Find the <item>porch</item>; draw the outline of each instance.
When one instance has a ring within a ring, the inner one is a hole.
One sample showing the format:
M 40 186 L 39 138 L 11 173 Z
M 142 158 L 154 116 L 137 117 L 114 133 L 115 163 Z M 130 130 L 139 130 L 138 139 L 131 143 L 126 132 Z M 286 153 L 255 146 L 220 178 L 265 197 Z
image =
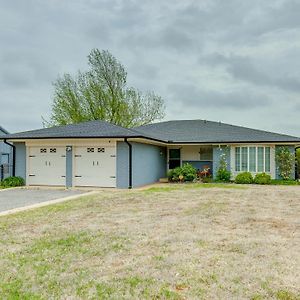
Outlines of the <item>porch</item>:
M 179 145 L 177 146 L 173 146 L 168 148 L 167 155 L 167 169 L 170 170 L 182 166 L 186 163 L 190 163 L 193 167 L 197 169 L 197 172 L 207 172 L 207 175 L 213 176 L 213 145 Z

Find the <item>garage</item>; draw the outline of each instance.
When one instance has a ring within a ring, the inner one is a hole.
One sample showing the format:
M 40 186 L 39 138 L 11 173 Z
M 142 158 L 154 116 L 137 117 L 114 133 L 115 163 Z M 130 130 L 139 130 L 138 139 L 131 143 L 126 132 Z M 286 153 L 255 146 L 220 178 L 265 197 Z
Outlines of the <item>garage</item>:
M 106 187 L 116 187 L 116 147 L 112 145 L 96 145 L 98 146 L 93 146 L 75 147 L 74 156 L 74 177 L 73 182 L 75 186 Z
M 29 153 L 28 158 L 28 185 L 46 185 L 61 186 L 65 186 L 66 182 L 66 152 L 65 147 L 57 147 L 53 146 L 49 147 L 29 147 L 28 149 Z

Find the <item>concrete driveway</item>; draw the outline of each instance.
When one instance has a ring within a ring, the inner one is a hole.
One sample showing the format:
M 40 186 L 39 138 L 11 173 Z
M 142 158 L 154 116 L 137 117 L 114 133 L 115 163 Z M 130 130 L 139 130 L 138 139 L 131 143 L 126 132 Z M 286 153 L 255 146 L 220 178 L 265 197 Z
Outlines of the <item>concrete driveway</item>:
M 73 190 L 45 189 L 31 189 L 24 188 L 20 189 L 14 189 L 0 190 L 0 212 L 2 212 L 14 209 L 33 205 L 49 201 L 78 195 L 87 193 L 84 191 Z

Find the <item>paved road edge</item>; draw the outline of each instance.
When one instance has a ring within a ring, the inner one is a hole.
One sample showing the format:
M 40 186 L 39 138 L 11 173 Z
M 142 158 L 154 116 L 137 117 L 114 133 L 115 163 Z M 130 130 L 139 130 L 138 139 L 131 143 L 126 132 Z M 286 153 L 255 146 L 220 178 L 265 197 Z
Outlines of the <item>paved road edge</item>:
M 84 194 L 75 195 L 57 199 L 47 201 L 30 205 L 22 207 L 20 207 L 5 211 L 1 212 L 0 213 L 0 217 L 3 216 L 14 214 L 16 213 L 34 209 L 37 208 L 47 206 L 54 204 L 61 203 L 70 200 L 75 200 L 75 199 L 87 196 L 90 196 L 99 193 L 99 191 L 90 191 L 92 192 L 82 193 Z

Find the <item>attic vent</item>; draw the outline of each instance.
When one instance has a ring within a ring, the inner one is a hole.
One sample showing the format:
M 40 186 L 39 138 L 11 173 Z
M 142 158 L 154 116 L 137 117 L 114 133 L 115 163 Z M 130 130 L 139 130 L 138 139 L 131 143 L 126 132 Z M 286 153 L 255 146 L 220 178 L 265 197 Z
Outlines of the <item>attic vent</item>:
M 94 150 L 96 149 L 92 148 L 87 148 L 87 153 L 94 153 Z
M 105 148 L 98 148 L 98 153 L 104 153 L 105 152 Z
M 41 148 L 40 151 L 40 153 L 47 153 L 47 149 L 45 148 Z
M 55 148 L 50 148 L 50 153 L 56 153 L 57 151 L 57 149 Z

